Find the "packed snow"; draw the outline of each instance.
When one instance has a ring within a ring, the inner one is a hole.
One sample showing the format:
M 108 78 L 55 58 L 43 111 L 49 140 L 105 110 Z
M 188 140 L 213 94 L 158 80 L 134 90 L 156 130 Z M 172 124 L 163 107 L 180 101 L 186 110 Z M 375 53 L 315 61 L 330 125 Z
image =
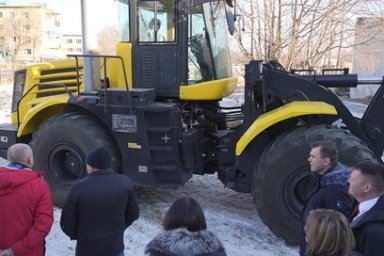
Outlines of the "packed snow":
M 275 237 L 260 219 L 253 203 L 251 195 L 234 192 L 226 187 L 217 179 L 216 175 L 195 176 L 183 186 L 175 189 L 144 187 L 136 187 L 141 211 L 139 219 L 127 229 L 124 236 L 125 250 L 125 255 L 143 255 L 146 244 L 162 229 L 161 224 L 164 214 L 175 199 L 180 196 L 192 196 L 200 202 L 204 210 L 208 228 L 217 235 L 225 247 L 228 256 L 243 256 L 298 255 L 298 247 L 288 247 L 283 240 Z M 54 222 L 51 231 L 46 239 L 46 256 L 65 256 L 74 255 L 76 242 L 69 239 L 61 230 L 59 224 L 61 208 L 54 207 Z M 12 91 L 12 85 L 0 85 L 0 123 L 10 122 L 10 110 Z M 0 158 L 0 164 L 6 164 L 5 160 Z

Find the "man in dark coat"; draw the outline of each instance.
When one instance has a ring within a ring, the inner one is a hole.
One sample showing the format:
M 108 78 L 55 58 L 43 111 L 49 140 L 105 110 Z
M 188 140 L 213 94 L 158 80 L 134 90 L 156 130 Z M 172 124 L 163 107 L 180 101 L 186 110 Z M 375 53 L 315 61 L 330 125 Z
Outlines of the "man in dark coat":
M 313 175 L 314 185 L 312 191 L 306 201 L 302 212 L 301 219 L 302 235 L 300 245 L 300 254 L 301 256 L 305 255 L 306 246 L 304 226 L 308 215 L 311 210 L 322 208 L 335 210 L 340 212 L 348 218 L 353 210 L 354 200 L 348 193 L 348 179 L 351 173 L 351 169 L 338 162 L 338 152 L 335 143 L 331 141 L 319 141 L 311 144 L 311 149 L 308 160 Z
M 125 229 L 131 225 L 139 216 L 139 207 L 133 185 L 128 177 L 116 173 L 108 169 L 111 165 L 111 153 L 106 148 L 99 148 L 89 153 L 86 160 L 88 176 L 81 180 L 73 184 L 68 197 L 63 208 L 60 223 L 62 230 L 66 234 L 73 240 L 77 240 L 76 253 L 77 256 L 86 256 L 101 255 L 116 256 L 124 255 L 124 247 L 123 238 Z
M 365 256 L 380 256 L 384 255 L 384 171 L 384 166 L 376 161 L 374 160 L 366 160 L 356 164 L 353 169 L 352 174 L 349 180 L 350 186 L 349 190 L 350 194 L 354 196 L 359 203 L 358 208 L 359 210 L 357 215 L 351 220 L 351 227 L 355 237 L 356 242 L 356 246 L 355 250 Z

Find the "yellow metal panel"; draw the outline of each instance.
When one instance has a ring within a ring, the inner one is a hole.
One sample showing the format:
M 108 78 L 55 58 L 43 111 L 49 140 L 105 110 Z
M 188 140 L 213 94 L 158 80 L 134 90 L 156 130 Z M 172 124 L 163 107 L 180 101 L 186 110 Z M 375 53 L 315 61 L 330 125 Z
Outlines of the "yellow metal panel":
M 41 70 L 63 69 L 68 68 L 72 68 L 76 67 L 76 62 L 74 57 L 72 57 L 70 58 L 56 61 L 48 62 L 50 63 L 47 62 L 36 64 L 29 66 L 30 67 L 34 69 Z M 78 63 L 81 68 L 83 64 L 83 58 L 79 57 L 78 59 Z
M 107 75 L 109 79 L 111 88 L 125 88 L 125 82 L 122 64 L 120 59 L 108 59 L 107 69 L 108 73 Z M 132 43 L 118 43 L 116 46 L 116 55 L 122 57 L 124 62 L 127 79 L 128 84 L 129 88 L 132 88 Z
M 38 73 L 39 74 L 34 74 L 34 79 L 53 79 L 58 78 L 62 79 L 64 77 L 69 77 L 71 78 L 70 80 L 76 81 L 78 80 L 72 78 L 75 77 L 77 76 L 77 72 L 75 71 L 72 72 L 64 72 L 49 74 L 42 75 Z M 83 76 L 83 70 L 79 71 L 79 75 L 82 76 Z M 58 83 L 58 81 L 54 81 L 54 83 Z M 44 83 L 48 83 L 50 82 L 46 82 Z
M 47 118 L 36 118 L 36 116 L 41 116 L 42 115 L 46 117 L 54 114 L 65 104 L 67 104 L 69 97 L 66 93 L 62 95 L 57 95 L 43 98 L 42 100 L 38 99 L 30 102 L 30 106 L 34 106 L 28 110 L 23 118 L 22 118 L 20 126 L 18 130 L 17 136 L 20 137 L 20 136 L 32 133 L 37 128 L 37 124 L 39 124 Z M 48 109 L 52 110 L 50 113 Z
M 236 156 L 240 156 L 246 147 L 256 136 L 269 127 L 279 122 L 293 117 L 312 114 L 320 114 L 337 115 L 337 112 L 334 106 L 323 102 L 292 102 L 283 106 L 259 116 L 252 124 L 243 135 L 239 140 L 236 145 Z
M 133 142 L 128 142 L 128 148 L 133 149 L 141 149 L 142 148 L 140 144 Z
M 74 58 L 64 60 L 54 61 L 50 63 L 44 63 L 36 64 L 29 66 L 25 67 L 26 71 L 26 75 L 25 86 L 23 90 L 23 98 L 20 103 L 19 110 L 19 117 L 22 121 L 26 113 L 30 110 L 30 106 L 33 106 L 32 102 L 40 102 L 36 95 L 47 93 L 65 93 L 64 84 L 69 85 L 68 90 L 74 91 L 78 88 L 72 84 L 77 84 L 77 80 L 72 77 L 76 76 L 76 71 L 65 71 L 71 69 L 75 69 L 76 63 Z M 30 90 L 33 85 L 40 84 L 41 80 L 56 80 L 43 83 L 48 86 L 43 89 L 35 86 L 31 91 Z M 11 119 L 13 124 L 17 123 L 17 113 L 12 113 Z M 83 62 L 82 58 L 79 58 L 79 67 L 82 68 Z M 61 85 L 61 87 L 53 88 L 48 89 L 50 85 Z M 44 72 L 47 74 L 42 74 L 43 71 L 53 71 L 51 72 Z M 81 69 L 79 75 L 81 75 L 82 73 Z M 28 90 L 29 94 L 25 95 Z M 81 78 L 79 82 L 82 82 Z
M 205 82 L 193 85 L 180 86 L 180 100 L 218 100 L 223 98 L 232 94 L 236 87 L 237 81 L 237 77 L 228 78 Z

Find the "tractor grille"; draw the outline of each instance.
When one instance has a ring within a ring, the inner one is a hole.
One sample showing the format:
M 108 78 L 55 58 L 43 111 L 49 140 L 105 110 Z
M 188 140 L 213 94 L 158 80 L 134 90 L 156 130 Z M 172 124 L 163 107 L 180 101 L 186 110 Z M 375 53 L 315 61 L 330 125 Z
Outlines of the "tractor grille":
M 38 86 L 38 91 L 36 97 L 38 98 L 55 95 L 65 93 L 65 86 L 72 91 L 77 91 L 77 76 L 76 67 L 72 67 L 70 68 L 66 68 L 47 70 L 42 70 L 38 78 L 40 82 Z M 79 75 L 82 76 L 82 67 L 79 71 Z M 81 79 L 78 81 L 81 83 Z

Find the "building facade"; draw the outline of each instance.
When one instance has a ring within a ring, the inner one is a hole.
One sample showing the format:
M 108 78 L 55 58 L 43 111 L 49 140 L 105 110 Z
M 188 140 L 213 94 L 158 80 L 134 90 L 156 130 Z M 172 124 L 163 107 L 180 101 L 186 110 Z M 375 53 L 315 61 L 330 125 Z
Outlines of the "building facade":
M 17 67 L 27 65 L 32 63 L 48 61 L 56 59 L 62 56 L 61 49 L 60 19 L 60 14 L 47 8 L 45 4 L 33 4 L 29 5 L 17 4 L 8 5 L 7 1 L 0 1 L 0 53 L 1 81 L 6 80 L 13 76 L 13 72 Z
M 62 35 L 61 43 L 62 41 L 61 48 L 61 49 L 64 55 L 73 54 L 82 54 L 82 36 L 80 35 L 68 34 L 64 34 L 65 35 Z

